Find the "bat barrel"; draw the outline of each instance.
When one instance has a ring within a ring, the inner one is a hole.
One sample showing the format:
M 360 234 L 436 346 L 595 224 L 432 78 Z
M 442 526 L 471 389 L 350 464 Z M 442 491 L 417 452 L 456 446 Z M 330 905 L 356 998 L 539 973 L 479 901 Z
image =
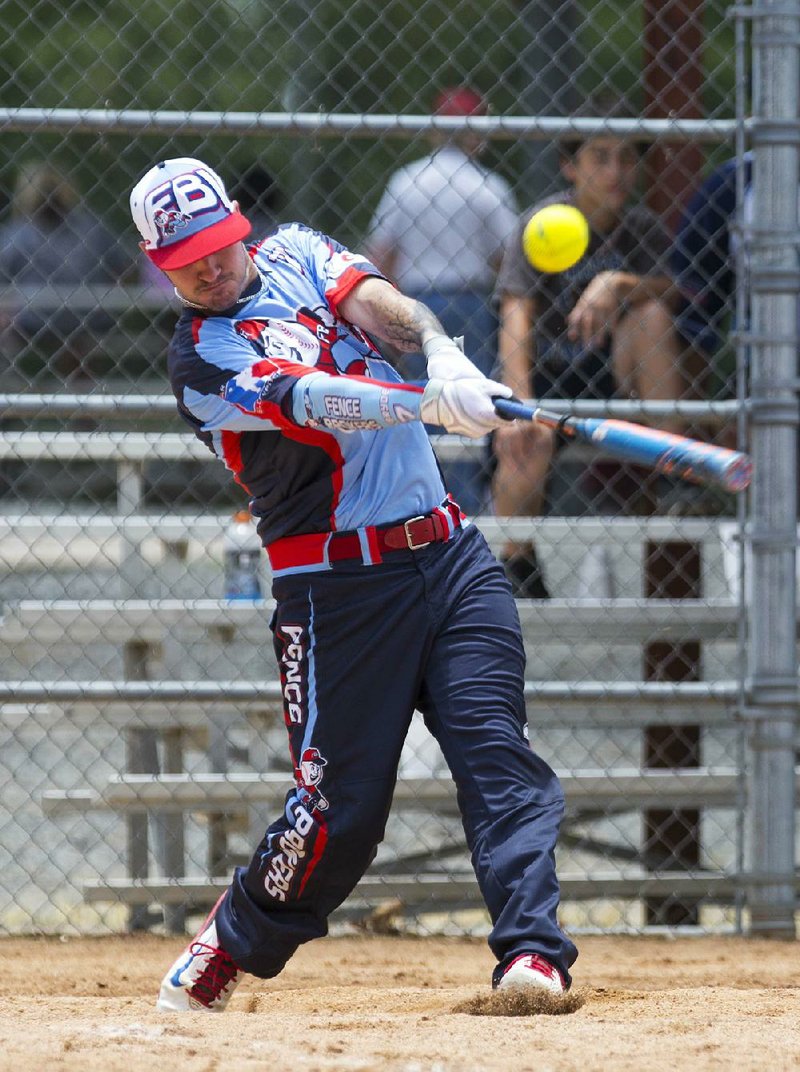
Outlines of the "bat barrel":
M 574 432 L 612 454 L 651 467 L 656 471 L 701 483 L 715 483 L 726 490 L 736 492 L 744 490 L 749 485 L 752 474 L 752 462 L 746 454 L 690 438 L 627 422 L 610 419 L 576 418 L 571 421 Z
M 710 447 L 706 444 L 689 440 L 686 446 L 676 446 L 667 450 L 656 459 L 653 464 L 658 471 L 701 482 L 713 482 L 725 489 L 734 492 L 744 491 L 751 482 L 753 468 L 752 461 L 748 455 L 724 448 Z
M 746 489 L 751 483 L 753 472 L 753 463 L 751 458 L 744 453 L 734 452 L 737 456 L 731 462 L 727 471 L 725 479 L 725 487 L 732 491 L 741 491 Z
M 629 422 L 612 419 L 563 417 L 527 405 L 516 399 L 495 398 L 494 403 L 498 414 L 507 419 L 528 419 L 552 428 L 562 428 L 565 433 L 593 444 L 610 455 L 652 468 L 656 471 L 703 483 L 714 483 L 729 491 L 740 492 L 749 486 L 752 475 L 752 461 L 746 454 Z

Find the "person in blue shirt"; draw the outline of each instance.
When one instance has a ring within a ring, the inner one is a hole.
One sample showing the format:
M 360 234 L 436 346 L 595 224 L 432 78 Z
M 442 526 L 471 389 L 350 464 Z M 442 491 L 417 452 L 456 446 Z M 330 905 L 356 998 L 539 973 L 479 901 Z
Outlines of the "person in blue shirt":
M 200 160 L 182 158 L 160 162 L 141 177 L 130 197 L 143 251 L 173 284 L 184 307 L 169 351 L 169 373 L 179 412 L 245 490 L 272 568 L 275 612 L 271 623 L 295 782 L 247 867 L 239 869 L 198 933 L 164 976 L 156 1007 L 164 1011 L 222 1011 L 244 972 L 266 979 L 278 975 L 300 944 L 327 933 L 327 917 L 349 895 L 373 859 L 383 835 L 403 745 L 414 709 L 421 711 L 449 766 L 478 883 L 492 920 L 493 986 L 528 985 L 562 995 L 578 951 L 559 926 L 554 849 L 564 805 L 559 779 L 529 745 L 524 700 L 524 651 L 516 606 L 502 568 L 444 485 L 423 423 L 478 438 L 499 427 L 493 399 L 511 391 L 484 376 L 446 335 L 430 309 L 400 293 L 367 259 L 301 224 L 289 223 L 248 246 L 249 225 L 218 175 Z M 406 384 L 377 350 L 376 337 L 403 351 L 425 353 L 427 386 Z
M 677 332 L 694 352 L 702 376 L 707 373 L 720 346 L 729 317 L 733 314 L 736 283 L 736 265 L 737 161 L 731 159 L 712 171 L 695 190 L 688 202 L 677 229 L 672 254 L 672 269 L 680 297 L 676 320 Z M 752 155 L 747 153 L 743 162 L 744 213 L 748 214 L 751 195 Z M 733 385 L 728 385 L 726 393 L 733 393 Z

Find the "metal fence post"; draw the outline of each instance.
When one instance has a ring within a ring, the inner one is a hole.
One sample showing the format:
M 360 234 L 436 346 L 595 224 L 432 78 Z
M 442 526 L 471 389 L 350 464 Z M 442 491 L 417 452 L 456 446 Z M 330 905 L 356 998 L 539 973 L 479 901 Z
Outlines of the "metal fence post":
M 755 467 L 747 541 L 752 567 L 748 672 L 752 713 L 749 735 L 750 881 L 750 927 L 756 935 L 777 938 L 795 937 L 795 737 L 797 713 L 796 576 L 798 373 L 798 195 L 800 3 L 783 0 L 761 0 L 739 13 L 752 17 L 753 89 L 753 125 L 752 220 L 739 207 L 750 267 L 751 327 L 749 336 L 752 449 Z

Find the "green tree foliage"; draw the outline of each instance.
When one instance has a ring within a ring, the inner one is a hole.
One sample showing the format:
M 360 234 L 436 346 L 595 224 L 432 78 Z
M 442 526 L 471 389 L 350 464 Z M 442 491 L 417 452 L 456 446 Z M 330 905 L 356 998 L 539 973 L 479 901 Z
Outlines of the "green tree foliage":
M 286 110 L 416 114 L 428 112 L 435 91 L 447 84 L 470 83 L 487 95 L 494 113 L 525 114 L 527 86 L 541 71 L 530 69 L 536 14 L 560 9 L 554 0 L 397 0 L 145 0 L 75 0 L 0 0 L 0 69 L 6 106 L 90 109 L 281 111 Z M 361 236 L 389 171 L 427 149 L 426 139 L 348 137 L 343 139 L 289 135 L 233 136 L 210 131 L 205 135 L 65 132 L 5 136 L 0 142 L 0 181 L 7 197 L 20 156 L 41 155 L 61 160 L 95 204 L 122 227 L 128 227 L 126 205 L 130 184 L 157 155 L 207 154 L 229 178 L 255 158 L 269 162 L 289 199 L 287 211 L 354 242 Z M 575 0 L 575 46 L 569 57 L 547 57 L 552 85 L 573 82 L 579 95 L 603 84 L 634 95 L 641 71 L 641 21 L 625 0 Z M 707 78 L 703 102 L 708 115 L 732 115 L 733 53 L 725 0 L 711 0 L 705 5 Z M 526 183 L 524 147 L 502 140 L 491 145 L 489 162 L 512 180 Z

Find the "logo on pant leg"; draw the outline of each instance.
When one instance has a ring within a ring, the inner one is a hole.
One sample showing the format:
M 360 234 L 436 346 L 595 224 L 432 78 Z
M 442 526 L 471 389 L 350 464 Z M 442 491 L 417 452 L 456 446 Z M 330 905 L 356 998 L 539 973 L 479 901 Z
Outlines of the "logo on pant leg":
M 280 902 L 286 902 L 297 879 L 298 887 L 292 896 L 300 896 L 324 851 L 328 836 L 325 819 L 319 814 L 329 809 L 329 802 L 320 792 L 319 787 L 327 761 L 315 746 L 303 749 L 295 774 L 299 799 L 292 800 L 287 808 L 291 825 L 283 832 L 268 835 L 266 852 L 260 855 L 261 864 L 265 868 L 264 887 L 267 893 Z
M 306 683 L 306 657 L 307 649 L 304 626 L 300 625 L 286 624 L 280 626 L 278 632 L 282 645 L 282 651 L 279 658 L 285 722 L 288 724 L 303 724 L 307 708 L 306 699 L 307 690 Z
M 318 787 L 323 778 L 323 767 L 327 765 L 327 761 L 315 747 L 307 747 L 302 753 L 299 764 L 295 771 L 295 777 L 298 787 L 306 791 L 304 803 L 312 812 L 316 810 L 326 810 L 329 806 L 329 802 L 322 794 Z
M 315 826 L 315 822 L 308 810 L 301 804 L 294 802 L 290 808 L 293 825 L 279 836 L 271 835 L 268 851 L 261 856 L 261 861 L 268 869 L 264 877 L 264 886 L 267 894 L 281 902 L 285 902 L 292 883 L 299 868 L 308 855 L 308 842 Z

